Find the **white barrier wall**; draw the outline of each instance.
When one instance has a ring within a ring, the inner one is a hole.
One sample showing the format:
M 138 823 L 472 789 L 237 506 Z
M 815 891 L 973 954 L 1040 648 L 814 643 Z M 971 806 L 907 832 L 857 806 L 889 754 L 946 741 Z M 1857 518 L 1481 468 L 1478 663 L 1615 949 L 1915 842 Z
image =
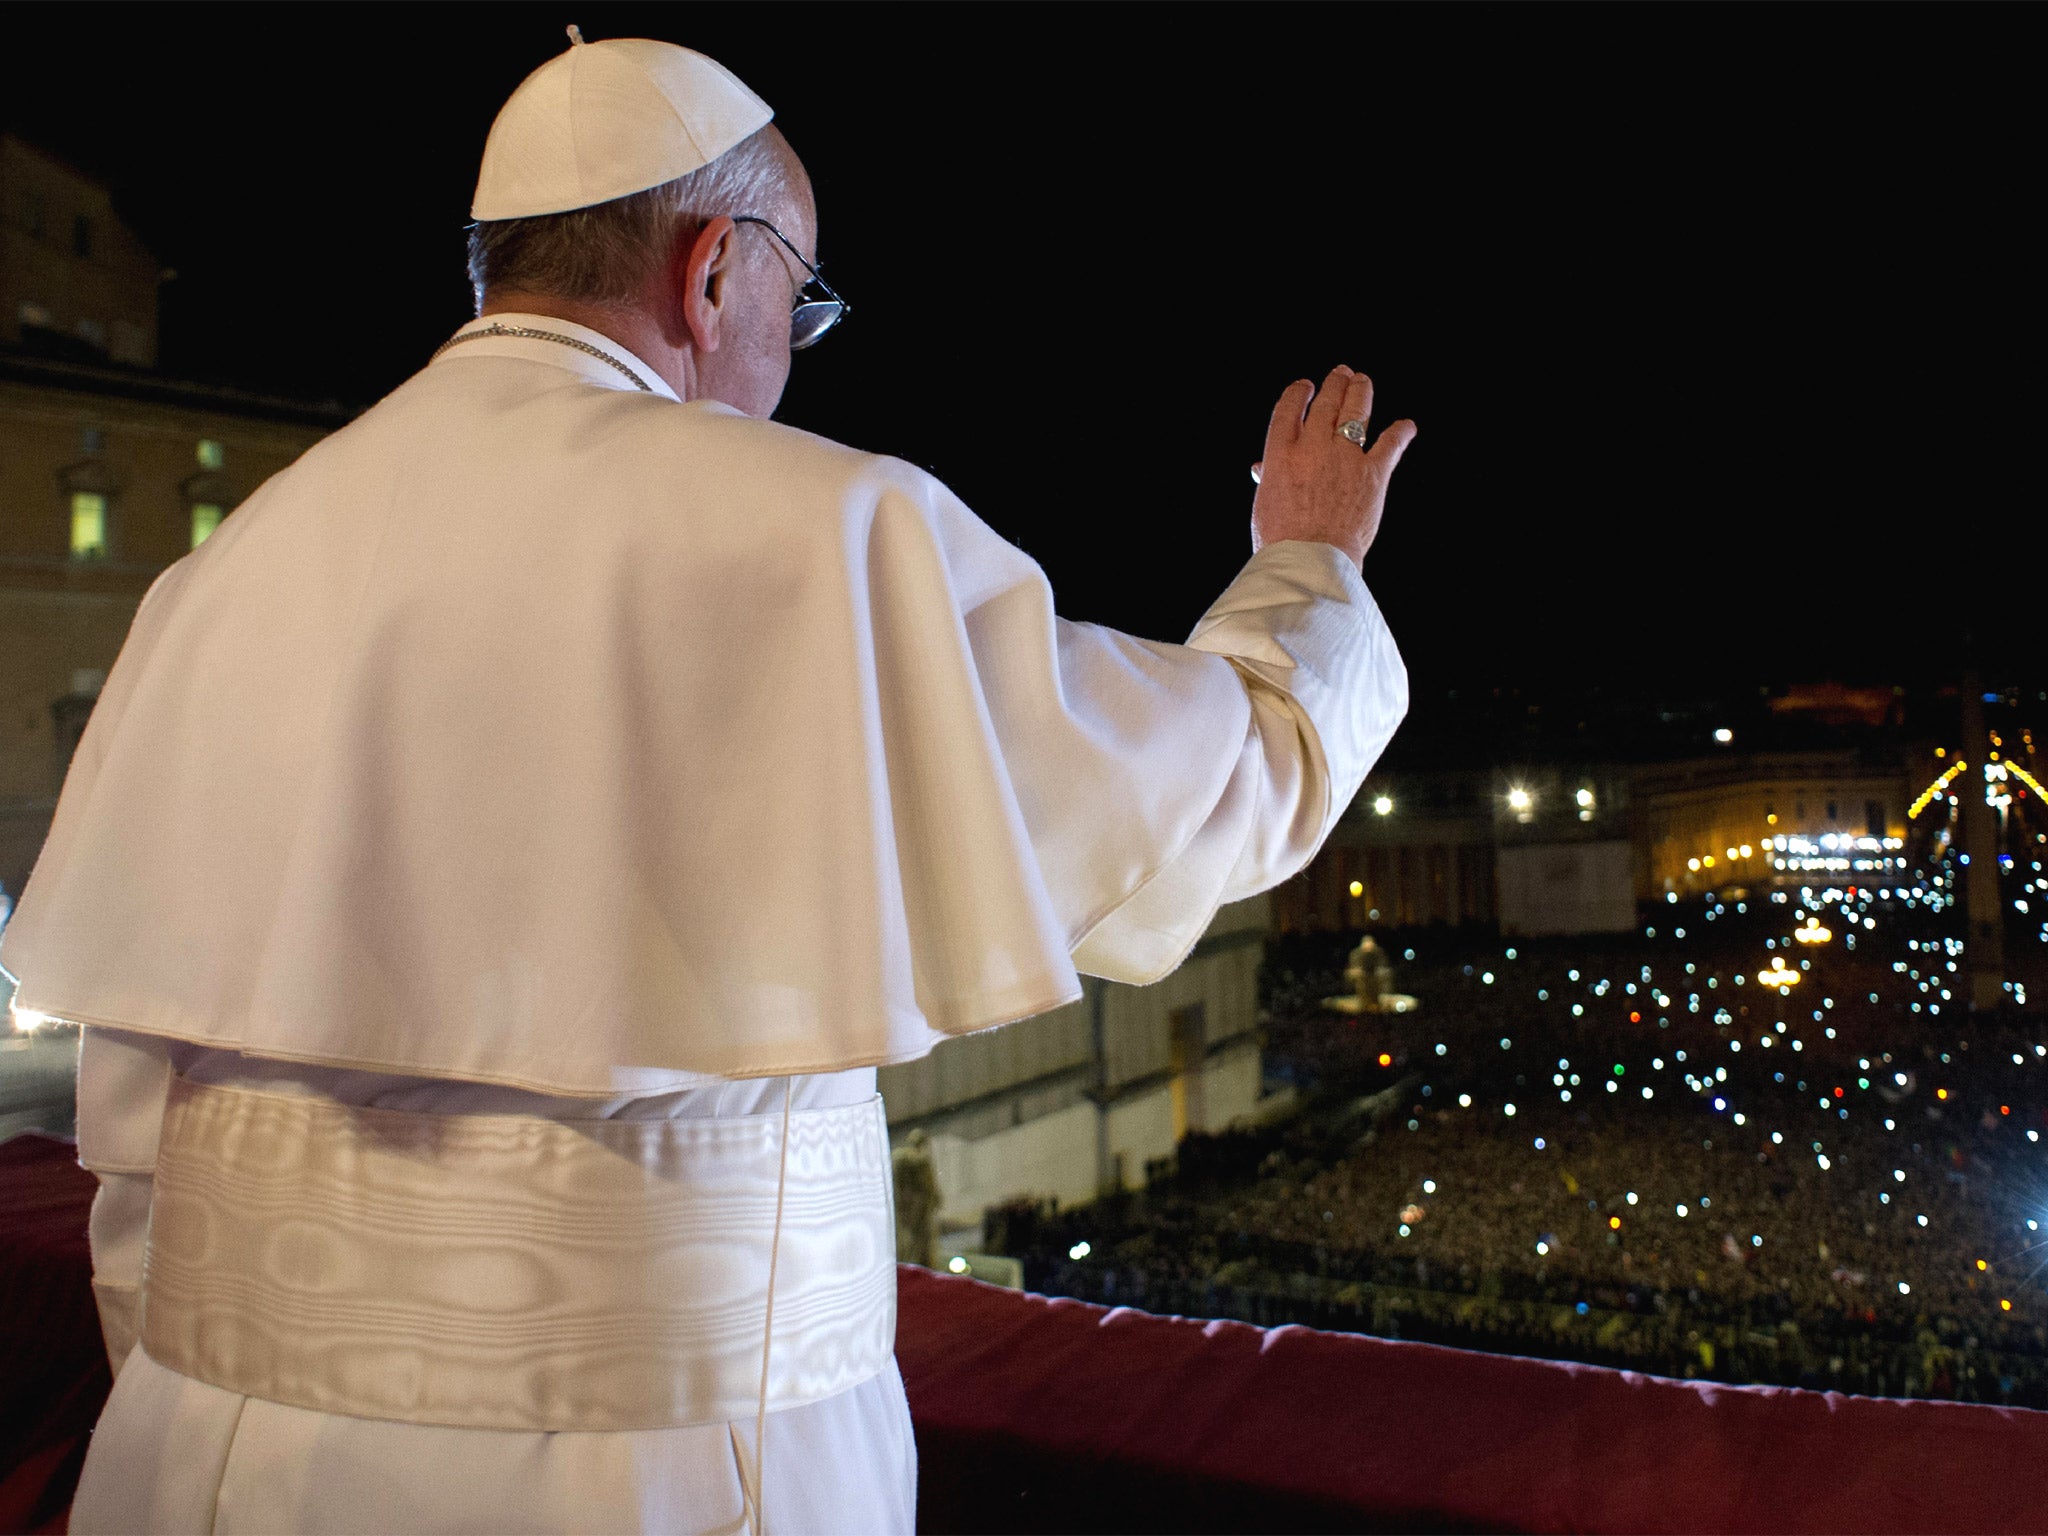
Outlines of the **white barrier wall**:
M 941 1228 L 978 1224 L 986 1207 L 1022 1197 L 1055 1198 L 1064 1206 L 1083 1204 L 1097 1197 L 1098 1109 L 1092 1099 L 975 1138 L 935 1130 L 930 1140 L 942 1195 Z M 1125 1187 L 1142 1187 L 1146 1163 L 1174 1152 L 1171 1080 L 1167 1080 L 1119 1099 L 1108 1109 L 1110 1169 L 1121 1152 Z M 1256 1113 L 1261 1087 L 1260 1053 L 1249 1041 L 1245 1047 L 1218 1053 L 1203 1070 L 1206 1124 L 1196 1129 L 1221 1130 Z
M 1262 1081 L 1255 984 L 1271 905 L 1264 895 L 1220 909 L 1195 953 L 1171 975 L 1148 987 L 1121 986 L 1087 978 L 1085 999 L 1031 1019 L 942 1043 L 924 1058 L 879 1069 L 877 1083 L 887 1105 L 892 1144 L 900 1146 L 915 1125 L 927 1130 L 942 1198 L 941 1230 L 978 1226 L 986 1207 L 1022 1197 L 1055 1198 L 1064 1206 L 1088 1203 L 1120 1177 L 1127 1189 L 1143 1185 L 1146 1164 L 1175 1152 L 1177 1117 L 1191 1130 L 1219 1130 L 1258 1113 Z
M 1024 1196 L 1057 1198 L 1062 1206 L 1085 1203 L 1096 1196 L 1096 1106 L 1084 1100 L 1069 1107 L 974 1140 L 940 1132 L 930 1138 L 942 1199 L 940 1227 L 973 1225 L 980 1221 L 986 1207 Z

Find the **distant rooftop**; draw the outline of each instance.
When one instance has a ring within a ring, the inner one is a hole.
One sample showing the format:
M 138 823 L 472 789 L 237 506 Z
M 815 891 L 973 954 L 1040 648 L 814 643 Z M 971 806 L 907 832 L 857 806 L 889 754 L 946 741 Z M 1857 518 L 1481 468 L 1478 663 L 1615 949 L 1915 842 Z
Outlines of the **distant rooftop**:
M 311 401 L 266 393 L 229 385 L 181 379 L 138 368 L 75 356 L 57 356 L 32 344 L 24 347 L 0 347 L 0 380 L 70 390 L 81 393 L 220 412 L 236 416 L 330 429 L 346 424 L 358 413 L 338 400 Z
M 1691 691 L 1601 688 L 1461 688 L 1413 696 L 1410 713 L 1386 753 L 1386 767 L 1399 771 L 1463 768 L 1513 761 L 1644 763 L 1739 753 L 1859 751 L 1890 754 L 1915 727 L 1913 701 L 1902 688 L 1850 687 L 1827 681 L 1732 690 L 1718 698 Z

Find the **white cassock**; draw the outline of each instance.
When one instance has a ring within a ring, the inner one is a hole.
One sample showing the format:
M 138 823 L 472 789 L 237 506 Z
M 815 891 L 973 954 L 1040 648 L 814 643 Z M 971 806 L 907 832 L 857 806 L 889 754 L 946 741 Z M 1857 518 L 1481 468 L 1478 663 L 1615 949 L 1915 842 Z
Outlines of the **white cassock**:
M 911 1530 L 917 1457 L 893 1348 L 895 1291 L 887 1134 L 873 1069 L 1077 999 L 1080 973 L 1147 984 L 1178 966 L 1221 904 L 1271 888 L 1314 855 L 1407 710 L 1406 669 L 1357 568 L 1332 545 L 1285 541 L 1258 551 L 1180 646 L 1058 618 L 1042 570 L 916 467 L 673 393 L 610 337 L 548 317 L 498 315 L 609 353 L 530 336 L 462 341 L 271 481 L 148 591 L 78 750 L 44 851 L 0 948 L 21 1008 L 82 1024 L 79 1155 L 102 1181 L 91 1219 L 96 1287 L 117 1382 L 82 1475 L 73 1530 Z

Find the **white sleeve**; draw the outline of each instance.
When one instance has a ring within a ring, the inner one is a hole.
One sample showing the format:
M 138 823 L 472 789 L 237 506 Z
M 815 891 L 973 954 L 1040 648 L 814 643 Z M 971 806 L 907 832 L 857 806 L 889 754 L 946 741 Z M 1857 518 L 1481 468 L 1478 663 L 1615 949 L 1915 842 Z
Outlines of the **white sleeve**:
M 893 485 L 922 508 L 945 553 L 945 592 L 970 645 L 973 697 L 940 709 L 942 688 L 896 661 L 885 680 L 898 695 L 925 694 L 932 735 L 950 741 L 987 732 L 1026 830 L 1040 888 L 1060 925 L 1072 971 L 1139 986 L 1162 979 L 1186 958 L 1224 900 L 1257 893 L 1298 871 L 1315 854 L 1406 714 L 1407 671 L 1357 566 L 1334 545 L 1281 540 L 1255 552 L 1182 644 L 1151 641 L 1057 615 L 1048 578 L 1034 560 L 998 536 L 936 479 L 890 460 Z M 876 630 L 914 635 L 913 657 L 943 650 L 954 638 L 912 615 Z M 964 862 L 978 828 L 962 827 L 943 851 Z M 971 936 L 983 951 L 1014 930 L 983 923 Z
M 1395 642 L 1356 565 L 1339 548 L 1319 542 L 1285 541 L 1262 547 L 1196 625 L 1186 645 L 1228 658 L 1249 694 L 1251 718 L 1233 772 L 1208 818 L 1172 861 L 1085 936 L 1073 955 L 1078 970 L 1119 979 L 1157 980 L 1184 960 L 1221 905 L 1268 889 L 1301 870 L 1316 854 L 1395 732 L 1408 707 L 1408 676 Z
M 99 1184 L 88 1223 L 95 1293 L 111 1367 L 117 1376 L 139 1334 L 141 1285 L 159 1137 L 170 1078 L 168 1042 L 157 1037 L 84 1025 L 79 1066 L 77 1126 L 80 1164 L 97 1176 Z

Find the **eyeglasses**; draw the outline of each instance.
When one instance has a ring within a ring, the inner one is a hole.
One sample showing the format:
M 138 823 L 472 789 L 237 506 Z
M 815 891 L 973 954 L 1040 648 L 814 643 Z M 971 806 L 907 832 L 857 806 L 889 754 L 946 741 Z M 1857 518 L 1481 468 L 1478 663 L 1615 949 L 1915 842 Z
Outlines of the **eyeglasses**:
M 792 351 L 803 350 L 815 344 L 848 313 L 850 307 L 824 279 L 796 246 L 767 220 L 754 216 L 734 216 L 734 222 L 760 224 L 795 255 L 809 275 L 809 280 L 799 290 L 792 308 L 790 346 Z M 804 293 L 814 285 L 826 296 L 806 298 Z

